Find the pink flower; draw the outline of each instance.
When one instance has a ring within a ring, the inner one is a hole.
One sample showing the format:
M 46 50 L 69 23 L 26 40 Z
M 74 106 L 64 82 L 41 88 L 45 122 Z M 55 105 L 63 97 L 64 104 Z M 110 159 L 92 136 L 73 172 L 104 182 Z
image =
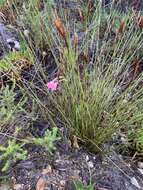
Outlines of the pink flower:
M 58 82 L 56 77 L 55 79 L 54 79 L 51 81 L 47 83 L 47 85 L 48 89 L 52 91 L 56 91 L 58 86 Z

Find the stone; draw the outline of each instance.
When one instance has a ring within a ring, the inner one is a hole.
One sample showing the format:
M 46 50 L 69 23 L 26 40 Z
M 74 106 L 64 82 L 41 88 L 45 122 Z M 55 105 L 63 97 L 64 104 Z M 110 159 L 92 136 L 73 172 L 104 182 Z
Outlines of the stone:
M 48 165 L 44 170 L 43 168 L 42 174 L 45 175 L 51 173 L 52 173 L 52 169 L 50 165 Z
M 87 154 L 85 160 L 86 158 L 86 162 L 90 161 L 89 160 L 89 156 Z
M 10 51 L 14 51 L 12 50 L 16 51 L 20 49 L 19 39 L 18 38 L 18 34 L 16 29 L 10 26 L 2 24 L 1 22 L 0 25 L 0 57 L 6 56 L 4 55 Z
M 131 183 L 138 188 L 141 189 L 141 188 L 136 178 L 134 177 L 131 178 Z
M 14 39 L 10 38 L 8 39 L 7 40 L 8 47 L 11 51 L 15 51 L 13 50 L 18 51 L 20 50 L 20 46 L 19 42 Z
M 137 164 L 140 169 L 143 169 L 143 162 L 138 162 Z
M 87 163 L 89 168 L 93 168 L 94 166 L 93 162 L 91 161 L 90 161 Z
M 65 180 L 61 180 L 60 183 L 60 185 L 64 187 L 66 183 L 66 181 Z
M 13 187 L 14 190 L 22 190 L 24 185 L 22 184 L 15 184 Z
M 0 190 L 11 190 L 11 189 L 9 185 L 10 184 L 1 184 L 0 186 Z
M 138 169 L 138 170 L 143 176 L 143 169 Z
M 27 30 L 24 30 L 24 36 L 28 38 L 29 36 L 29 30 L 25 29 Z

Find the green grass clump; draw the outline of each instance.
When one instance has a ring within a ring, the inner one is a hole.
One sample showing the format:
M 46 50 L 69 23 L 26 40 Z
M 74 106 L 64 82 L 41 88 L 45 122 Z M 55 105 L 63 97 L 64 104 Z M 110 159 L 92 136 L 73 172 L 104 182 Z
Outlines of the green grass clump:
M 115 61 L 104 73 L 100 68 L 96 67 L 92 70 L 88 72 L 88 67 L 86 65 L 82 74 L 77 63 L 77 58 L 75 54 L 71 48 L 67 51 L 66 49 L 63 55 L 64 59 L 60 65 L 62 65 L 62 70 L 64 74 L 64 78 L 60 84 L 60 95 L 55 94 L 51 95 L 53 99 L 53 103 L 56 107 L 58 112 L 60 112 L 61 116 L 65 122 L 65 125 L 69 127 L 78 137 L 88 145 L 94 143 L 92 144 L 100 145 L 111 137 L 112 134 L 121 127 L 126 127 L 129 125 L 134 124 L 134 122 L 140 123 L 142 121 L 143 113 L 139 106 L 139 105 L 143 100 L 142 98 L 138 99 L 142 92 L 141 90 L 134 94 L 133 98 L 128 101 L 128 94 L 132 92 L 136 87 L 142 79 L 142 74 L 139 78 L 132 82 L 130 84 L 123 92 L 118 95 L 117 89 L 120 85 L 115 77 L 115 73 L 120 71 L 121 67 L 125 67 L 124 62 L 120 62 L 121 66 L 117 65 Z
M 23 6 L 24 8 L 22 9 L 19 7 L 15 5 L 16 9 L 16 13 L 18 17 L 17 21 L 18 23 L 21 22 L 24 29 L 28 29 L 30 33 L 29 36 L 29 42 L 32 44 L 30 44 L 36 52 L 37 51 L 41 51 L 46 48 L 45 47 L 49 45 L 50 41 L 50 37 L 49 34 L 51 31 L 51 21 L 52 15 L 51 8 L 52 10 L 53 1 L 52 0 L 48 1 L 43 1 L 37 0 L 33 2 L 33 0 L 28 0 L 27 2 L 23 2 Z M 45 7 L 45 9 L 43 10 L 41 10 L 41 5 Z
M 114 22 L 117 14 L 112 8 L 105 17 L 106 11 L 99 2 L 94 12 L 87 19 L 89 23 L 83 23 L 83 34 L 75 37 L 73 26 L 70 26 L 70 22 L 63 9 L 57 14 L 61 15 L 58 17 L 51 8 L 50 10 L 53 14 L 53 18 L 40 15 L 41 13 L 38 8 L 34 8 L 38 22 L 37 26 L 42 23 L 42 30 L 35 32 L 39 37 L 40 43 L 44 38 L 48 50 L 52 52 L 54 58 L 57 65 L 58 71 L 59 88 L 56 93 L 48 91 L 45 81 L 48 74 L 42 71 L 43 80 L 41 77 L 43 88 L 41 87 L 45 96 L 44 100 L 32 91 L 33 93 L 31 97 L 36 99 L 36 101 L 44 111 L 40 113 L 47 114 L 53 122 L 58 112 L 63 124 L 70 129 L 71 133 L 76 135 L 86 146 L 97 145 L 98 146 L 110 139 L 113 134 L 121 128 L 125 128 L 136 123 L 141 126 L 143 115 L 143 111 L 140 106 L 143 102 L 141 80 L 142 82 L 143 76 L 140 72 L 136 77 L 134 71 L 131 72 L 134 60 L 137 58 L 141 61 L 142 57 L 141 53 L 142 47 L 142 32 L 137 25 L 134 19 L 134 14 L 130 12 L 125 17 L 119 15 L 119 21 L 124 19 L 125 23 L 124 30 L 119 33 L 120 23 Z M 66 35 L 61 35 L 60 28 L 55 27 L 55 16 L 61 19 L 60 27 L 64 30 Z M 32 24 L 35 17 L 29 10 L 28 14 L 29 22 L 33 31 L 36 29 Z M 78 29 L 82 26 L 80 22 L 79 27 L 77 22 L 75 25 Z M 35 42 L 38 47 L 39 42 L 35 38 Z M 101 28 L 103 30 L 103 34 L 101 37 Z M 55 46 L 58 54 L 55 53 Z M 35 84 L 30 86 L 32 89 Z M 103 21 L 105 25 L 103 28 Z M 91 148 L 98 150 L 94 147 Z M 42 18 L 42 22 L 39 19 Z

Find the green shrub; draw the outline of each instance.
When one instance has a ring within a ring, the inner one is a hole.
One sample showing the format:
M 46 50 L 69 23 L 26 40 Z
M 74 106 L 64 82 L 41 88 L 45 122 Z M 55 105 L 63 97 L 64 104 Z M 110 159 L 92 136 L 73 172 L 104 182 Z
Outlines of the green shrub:
M 16 142 L 16 140 L 9 140 L 8 143 L 9 144 L 5 147 L 1 145 L 0 146 L 0 161 L 2 161 L 3 165 L 4 165 L 2 169 L 3 172 L 7 171 L 9 169 L 10 165 L 10 164 L 14 162 L 14 163 L 19 160 L 25 160 L 27 156 L 27 151 L 23 149 L 24 143 L 20 143 L 22 144 Z
M 56 143 L 54 142 L 58 140 L 61 138 L 57 137 L 57 134 L 58 130 L 56 127 L 51 130 L 53 131 L 47 130 L 46 131 L 44 137 L 38 138 L 32 138 L 32 142 L 36 145 L 40 146 L 44 148 L 45 148 L 45 150 L 51 154 L 52 154 L 52 153 L 56 148 L 54 143 Z
M 15 83 L 12 84 L 14 85 L 10 88 L 7 84 L 6 88 L 4 85 L 1 89 L 0 94 L 0 130 L 1 130 L 6 126 L 11 124 L 17 119 L 18 115 L 24 111 L 23 106 L 24 106 L 27 99 L 23 96 L 19 102 L 15 103 L 16 92 L 14 92 L 15 87 Z
M 20 77 L 22 70 L 27 68 L 34 63 L 34 58 L 32 53 L 27 43 L 23 41 L 22 43 L 21 41 L 21 47 L 20 51 L 12 52 L 11 52 L 3 58 L 0 61 L 0 73 L 2 76 L 6 76 L 12 80 L 17 79 L 15 80 L 20 79 Z
M 48 153 L 52 154 L 53 152 L 56 148 L 54 143 L 61 138 L 57 136 L 58 129 L 57 128 L 53 128 L 52 131 L 47 130 L 45 133 L 44 137 L 38 138 L 24 139 L 22 140 L 21 138 L 21 143 L 17 142 L 15 139 L 11 140 L 8 140 L 8 143 L 5 143 L 8 145 L 2 146 L 4 145 L 0 145 L 0 160 L 2 164 L 2 171 L 4 172 L 8 170 L 12 163 L 14 163 L 20 160 L 25 160 L 27 157 L 27 150 L 24 149 L 24 145 L 27 144 L 31 144 L 31 143 L 36 145 L 39 146 L 43 147 Z

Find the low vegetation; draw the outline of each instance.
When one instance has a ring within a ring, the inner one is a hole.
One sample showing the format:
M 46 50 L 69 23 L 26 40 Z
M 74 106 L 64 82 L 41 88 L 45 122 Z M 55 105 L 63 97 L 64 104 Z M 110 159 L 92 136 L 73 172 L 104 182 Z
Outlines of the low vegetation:
M 56 146 L 54 143 L 60 138 L 58 137 L 57 119 L 62 123 L 63 127 L 67 127 L 70 132 L 71 138 L 74 134 L 78 138 L 78 143 L 86 147 L 91 151 L 95 152 L 99 151 L 102 145 L 112 139 L 113 134 L 123 131 L 127 139 L 126 144 L 128 146 L 123 145 L 122 149 L 134 147 L 132 153 L 137 152 L 140 156 L 143 152 L 143 111 L 142 107 L 143 103 L 143 89 L 142 84 L 143 76 L 142 69 L 143 31 L 143 16 L 138 14 L 131 10 L 126 14 L 119 11 L 114 4 L 107 8 L 102 5 L 101 1 L 88 1 L 79 8 L 72 10 L 66 10 L 61 4 L 58 10 L 55 6 L 54 1 L 27 0 L 23 2 L 22 7 L 17 1 L 7 2 L 4 6 L 0 1 L 1 10 L 5 5 L 13 16 L 12 23 L 17 26 L 20 34 L 20 38 L 22 42 L 20 51 L 16 52 L 11 52 L 0 60 L 1 87 L 0 98 L 0 136 L 7 136 L 6 140 L 0 148 L 0 160 L 8 160 L 4 165 L 2 169 L 4 171 L 9 168 L 12 160 L 26 159 L 27 152 L 23 146 L 32 142 L 37 146 L 43 147 L 47 152 L 52 153 Z M 29 129 L 33 121 L 42 119 L 50 123 L 54 130 L 48 130 L 42 138 L 32 137 L 29 139 L 20 137 L 25 131 L 20 127 L 19 123 L 24 122 L 24 128 Z M 26 79 L 23 71 L 27 76 L 32 70 L 34 74 Z M 93 189 L 92 185 L 86 188 L 77 187 L 77 189 Z M 16 89 L 18 90 L 19 96 L 18 101 L 16 97 Z M 21 139 L 24 143 L 19 144 Z M 3 81 L 3 77 L 8 79 Z
M 91 182 L 90 184 L 86 186 L 83 184 L 81 183 L 83 182 L 75 182 L 75 189 L 78 190 L 94 190 L 94 186 Z

